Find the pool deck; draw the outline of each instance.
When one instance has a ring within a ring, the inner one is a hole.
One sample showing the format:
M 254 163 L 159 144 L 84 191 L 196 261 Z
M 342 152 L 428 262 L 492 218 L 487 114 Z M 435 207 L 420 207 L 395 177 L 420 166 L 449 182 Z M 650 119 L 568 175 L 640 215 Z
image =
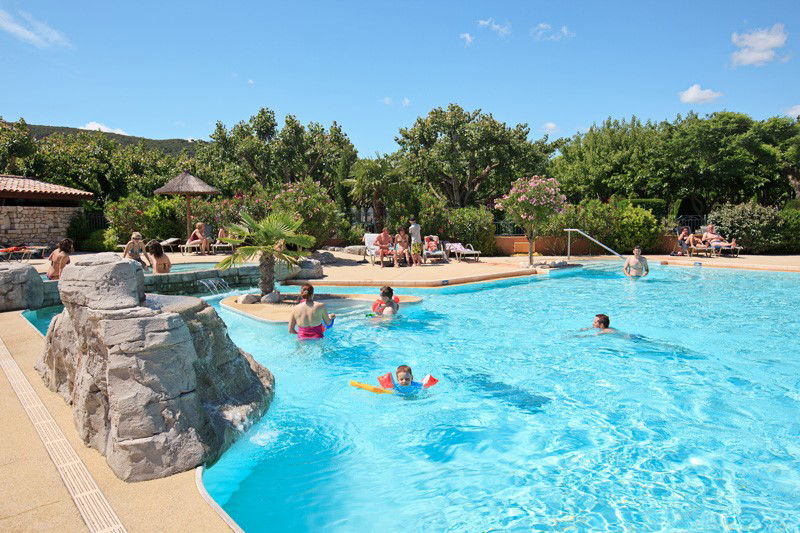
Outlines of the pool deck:
M 173 530 L 229 531 L 230 529 L 201 496 L 195 484 L 195 471 L 186 472 L 163 479 L 136 483 L 126 483 L 117 478 L 99 453 L 85 446 L 74 429 L 71 409 L 60 396 L 48 390 L 32 366 L 44 348 L 44 338 L 17 312 L 0 313 L 0 352 L 8 352 L 73 448 L 128 531 Z M 88 529 L 33 425 L 3 372 L 0 381 L 0 423 L 5 429 L 0 447 L 0 531 L 79 531 Z M 335 253 L 338 265 L 325 265 L 325 278 L 311 282 L 320 285 L 344 285 L 414 287 L 433 287 L 523 275 L 544 274 L 546 270 L 523 269 L 526 257 L 483 257 L 480 262 L 430 264 L 417 267 L 385 268 L 361 262 L 359 257 Z M 743 256 L 739 258 L 695 258 L 664 256 L 647 256 L 651 263 L 690 268 L 699 262 L 703 267 L 792 272 L 800 272 L 800 256 Z M 169 255 L 173 263 L 207 262 L 218 261 L 226 256 Z M 286 314 L 286 307 L 277 305 L 278 309 L 263 308 L 261 320 L 282 320 Z M 621 263 L 615 256 L 572 257 L 570 262 L 607 261 Z M 33 259 L 32 263 L 41 272 L 46 271 L 46 261 Z M 537 260 L 563 260 L 563 257 L 536 257 Z M 375 295 L 360 295 L 369 302 Z

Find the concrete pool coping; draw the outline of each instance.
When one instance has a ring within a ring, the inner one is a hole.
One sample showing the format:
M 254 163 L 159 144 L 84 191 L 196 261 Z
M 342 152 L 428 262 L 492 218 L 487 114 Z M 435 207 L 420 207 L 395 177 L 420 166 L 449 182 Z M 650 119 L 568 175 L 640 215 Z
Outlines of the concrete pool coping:
M 278 304 L 261 303 L 245 304 L 236 303 L 237 295 L 224 298 L 220 301 L 220 305 L 230 311 L 247 316 L 256 320 L 269 323 L 288 323 L 293 308 L 298 302 L 296 295 L 291 299 Z M 346 303 L 363 302 L 368 305 L 376 299 L 377 295 L 357 294 L 317 294 L 314 299 L 325 303 Z M 406 295 L 397 295 L 401 304 L 407 305 L 421 303 L 422 297 Z

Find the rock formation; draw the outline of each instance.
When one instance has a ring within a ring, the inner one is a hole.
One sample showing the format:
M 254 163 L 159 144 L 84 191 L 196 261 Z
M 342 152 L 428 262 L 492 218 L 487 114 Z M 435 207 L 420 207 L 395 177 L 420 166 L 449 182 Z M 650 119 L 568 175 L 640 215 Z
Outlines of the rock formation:
M 41 307 L 43 299 L 43 281 L 33 266 L 21 263 L 0 263 L 0 312 L 13 310 L 34 309 Z
M 129 482 L 167 476 L 216 459 L 246 427 L 267 410 L 275 388 L 272 374 L 235 345 L 228 336 L 226 326 L 213 309 L 200 299 L 183 296 L 146 295 L 143 291 L 143 272 L 139 264 L 108 253 L 73 257 L 72 264 L 65 268 L 58 288 L 65 310 L 54 318 L 47 333 L 45 352 L 35 366 L 50 389 L 59 392 L 72 407 L 75 425 L 85 443 L 101 452 L 116 475 Z
M 302 259 L 297 263 L 301 270 L 295 275 L 295 279 L 320 279 L 324 277 L 322 263 L 316 259 Z

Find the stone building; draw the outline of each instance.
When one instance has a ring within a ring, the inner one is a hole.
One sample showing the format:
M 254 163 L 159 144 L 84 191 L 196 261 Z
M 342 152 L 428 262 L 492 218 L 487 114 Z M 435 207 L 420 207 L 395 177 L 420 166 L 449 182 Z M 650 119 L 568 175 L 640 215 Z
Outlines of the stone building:
M 67 236 L 67 229 L 71 219 L 80 206 L 81 201 L 90 199 L 93 195 L 89 192 L 44 182 L 35 179 L 11 175 L 0 175 L 0 246 L 31 245 L 53 245 Z

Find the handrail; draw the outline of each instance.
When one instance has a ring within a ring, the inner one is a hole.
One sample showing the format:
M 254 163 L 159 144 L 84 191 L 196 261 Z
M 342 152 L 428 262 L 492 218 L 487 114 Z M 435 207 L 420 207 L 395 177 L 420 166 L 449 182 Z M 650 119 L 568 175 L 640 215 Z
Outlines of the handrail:
M 573 228 L 567 228 L 563 230 L 568 233 L 568 249 L 567 260 L 571 259 L 570 258 L 571 252 L 571 233 L 576 232 L 605 249 L 617 256 L 620 259 L 624 261 L 627 259 L 609 247 L 579 229 Z

